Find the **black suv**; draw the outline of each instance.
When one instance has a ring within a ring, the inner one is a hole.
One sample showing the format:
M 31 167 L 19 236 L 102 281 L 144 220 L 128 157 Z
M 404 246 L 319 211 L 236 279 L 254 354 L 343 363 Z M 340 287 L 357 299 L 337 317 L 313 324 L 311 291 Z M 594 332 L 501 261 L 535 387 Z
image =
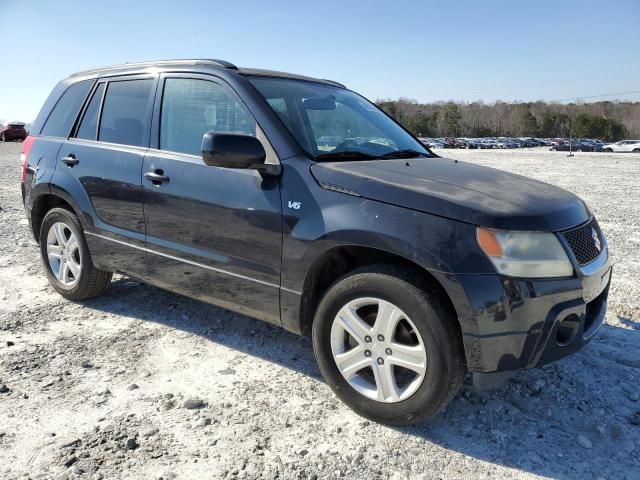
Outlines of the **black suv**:
M 604 320 L 611 268 L 606 241 L 590 209 L 575 195 L 550 185 L 505 172 L 438 157 L 372 103 L 336 82 L 265 70 L 239 68 L 220 60 L 176 60 L 124 65 L 78 73 L 58 83 L 47 100 L 22 148 L 22 191 L 25 208 L 51 285 L 67 299 L 83 300 L 105 291 L 115 271 L 148 283 L 279 325 L 298 334 L 311 334 L 320 371 L 334 392 L 357 412 L 378 421 L 395 424 L 414 423 L 440 412 L 456 394 L 468 369 L 479 386 L 488 386 L 520 369 L 532 368 L 575 352 L 591 339 Z
M 16 122 L 7 124 L 6 126 L 0 126 L 0 142 L 16 141 L 17 140 L 22 141 L 28 136 L 24 123 Z

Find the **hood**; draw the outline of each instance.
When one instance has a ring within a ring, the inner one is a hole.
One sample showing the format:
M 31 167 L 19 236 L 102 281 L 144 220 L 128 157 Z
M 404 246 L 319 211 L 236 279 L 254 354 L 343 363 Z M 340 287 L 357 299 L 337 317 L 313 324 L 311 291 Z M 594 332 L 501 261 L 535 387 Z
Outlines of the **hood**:
M 565 190 L 533 179 L 491 168 L 444 158 L 416 158 L 409 159 L 316 163 L 310 168 L 317 181 L 356 191 L 362 197 L 490 228 L 517 230 L 560 231 L 580 224 L 591 218 L 585 203 L 577 196 Z

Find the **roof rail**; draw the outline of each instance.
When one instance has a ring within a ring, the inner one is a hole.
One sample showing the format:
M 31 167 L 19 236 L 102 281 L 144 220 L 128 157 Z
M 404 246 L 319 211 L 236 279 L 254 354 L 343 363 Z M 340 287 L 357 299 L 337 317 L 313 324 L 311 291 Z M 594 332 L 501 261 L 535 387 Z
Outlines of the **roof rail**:
M 170 65 L 180 64 L 189 65 L 208 65 L 237 70 L 237 66 L 225 60 L 213 59 L 177 59 L 173 60 L 163 60 L 129 63 L 91 69 L 72 74 L 71 76 L 75 76 L 108 71 L 149 66 L 147 67 Z

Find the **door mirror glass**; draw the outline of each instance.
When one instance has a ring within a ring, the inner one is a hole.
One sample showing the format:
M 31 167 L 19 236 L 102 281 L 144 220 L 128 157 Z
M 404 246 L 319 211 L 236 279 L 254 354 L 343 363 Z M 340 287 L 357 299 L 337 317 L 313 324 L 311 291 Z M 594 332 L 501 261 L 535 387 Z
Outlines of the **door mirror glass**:
M 226 168 L 241 169 L 254 169 L 263 173 L 274 174 L 278 174 L 281 166 L 277 165 L 265 164 L 266 154 L 262 145 L 257 138 L 249 135 L 238 133 L 220 133 L 211 131 L 204 134 L 202 142 L 202 154 L 203 160 L 206 165 Z

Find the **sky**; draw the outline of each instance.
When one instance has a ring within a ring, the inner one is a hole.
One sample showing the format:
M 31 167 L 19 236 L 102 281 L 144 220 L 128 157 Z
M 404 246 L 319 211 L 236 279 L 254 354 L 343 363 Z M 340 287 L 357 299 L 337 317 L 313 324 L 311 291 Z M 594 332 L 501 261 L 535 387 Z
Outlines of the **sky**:
M 53 86 L 69 74 L 88 68 L 137 61 L 178 58 L 221 58 L 240 66 L 274 69 L 335 80 L 373 100 L 404 97 L 422 102 L 454 100 L 459 101 L 556 101 L 640 100 L 640 0 L 531 0 L 342 1 L 164 0 L 0 0 L 0 119 L 32 122 Z

